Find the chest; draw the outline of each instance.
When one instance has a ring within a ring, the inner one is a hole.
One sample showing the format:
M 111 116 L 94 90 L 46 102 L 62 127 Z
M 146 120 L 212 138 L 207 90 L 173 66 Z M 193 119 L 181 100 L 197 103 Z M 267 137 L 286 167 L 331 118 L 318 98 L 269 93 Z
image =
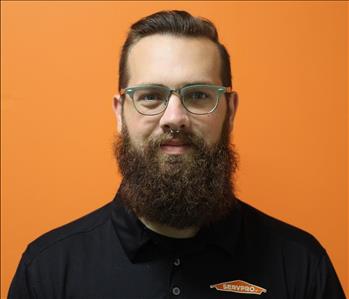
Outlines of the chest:
M 234 256 L 215 250 L 189 254 L 167 254 L 155 259 L 148 259 L 132 263 L 125 257 L 120 257 L 104 254 L 98 257 L 82 259 L 71 262 L 55 281 L 60 281 L 63 298 L 137 299 L 183 298 L 187 299 L 222 298 L 240 299 L 247 298 L 267 298 L 274 299 L 287 298 L 285 279 L 280 273 L 285 272 L 280 268 L 282 264 L 276 256 L 252 256 L 248 254 L 240 253 Z

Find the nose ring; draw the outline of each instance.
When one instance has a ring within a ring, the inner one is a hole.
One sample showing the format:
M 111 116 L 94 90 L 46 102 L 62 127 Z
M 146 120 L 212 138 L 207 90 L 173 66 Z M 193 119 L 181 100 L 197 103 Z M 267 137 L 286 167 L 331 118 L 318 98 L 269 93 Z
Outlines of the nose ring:
M 180 132 L 180 130 L 175 130 L 171 128 L 170 129 L 170 134 L 174 135 L 175 134 L 179 134 Z

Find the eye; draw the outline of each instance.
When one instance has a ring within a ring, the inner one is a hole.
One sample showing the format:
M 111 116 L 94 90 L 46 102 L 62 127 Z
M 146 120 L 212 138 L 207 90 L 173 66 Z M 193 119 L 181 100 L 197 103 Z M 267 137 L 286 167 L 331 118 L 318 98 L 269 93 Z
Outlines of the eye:
M 139 90 L 134 94 L 136 101 L 148 102 L 157 101 L 162 101 L 164 97 L 161 93 L 158 92 L 153 90 Z
M 155 94 L 147 94 L 143 95 L 140 99 L 140 100 L 147 101 L 155 101 L 160 100 L 160 99 L 159 95 Z
M 203 100 L 211 97 L 210 96 L 210 95 L 202 91 L 194 91 L 196 92 L 191 92 L 186 95 L 186 98 L 192 100 Z

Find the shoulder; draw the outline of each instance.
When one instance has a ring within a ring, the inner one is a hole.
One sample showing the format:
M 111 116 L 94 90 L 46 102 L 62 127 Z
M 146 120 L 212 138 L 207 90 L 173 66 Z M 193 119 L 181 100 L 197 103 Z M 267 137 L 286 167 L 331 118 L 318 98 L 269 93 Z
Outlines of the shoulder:
M 36 239 L 29 244 L 23 256 L 23 260 L 28 266 L 39 256 L 46 253 L 48 251 L 54 251 L 58 248 L 68 248 L 78 240 L 81 242 L 81 238 L 86 238 L 103 229 L 103 228 L 109 221 L 112 209 L 113 202 L 111 202 L 94 211 L 71 222 L 47 232 Z
M 345 298 L 337 276 L 329 257 L 326 251 L 316 238 L 312 234 L 301 229 L 272 217 L 241 201 L 238 201 L 238 206 L 240 211 L 241 219 L 240 239 L 242 245 L 240 249 L 243 259 L 253 266 L 254 271 L 258 272 L 257 268 L 259 265 L 261 273 L 268 273 L 266 277 L 266 286 L 269 279 L 273 278 L 273 282 L 269 282 L 273 287 L 275 292 L 276 288 L 286 289 L 290 298 Z
M 316 238 L 310 233 L 297 227 L 275 218 L 266 214 L 242 201 L 239 201 L 241 209 L 242 219 L 244 232 L 249 235 L 254 237 L 256 242 L 268 244 L 275 247 L 275 250 L 279 248 L 284 251 L 292 251 L 305 252 L 310 255 L 319 256 L 326 254 L 324 249 Z

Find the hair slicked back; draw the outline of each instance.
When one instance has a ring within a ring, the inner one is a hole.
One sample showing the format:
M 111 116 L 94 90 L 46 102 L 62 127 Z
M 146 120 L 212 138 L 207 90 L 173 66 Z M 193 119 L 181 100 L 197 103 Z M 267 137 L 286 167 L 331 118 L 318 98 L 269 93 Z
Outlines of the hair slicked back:
M 129 31 L 125 42 L 122 48 L 119 64 L 119 89 L 127 87 L 129 76 L 127 70 L 127 60 L 130 48 L 142 38 L 156 34 L 168 34 L 186 37 L 199 37 L 209 39 L 217 45 L 221 59 L 221 81 L 224 86 L 231 86 L 231 71 L 229 54 L 224 46 L 219 41 L 217 30 L 214 24 L 209 20 L 199 17 L 194 17 L 186 11 L 171 10 L 173 11 L 160 11 L 141 19 L 132 25 Z

